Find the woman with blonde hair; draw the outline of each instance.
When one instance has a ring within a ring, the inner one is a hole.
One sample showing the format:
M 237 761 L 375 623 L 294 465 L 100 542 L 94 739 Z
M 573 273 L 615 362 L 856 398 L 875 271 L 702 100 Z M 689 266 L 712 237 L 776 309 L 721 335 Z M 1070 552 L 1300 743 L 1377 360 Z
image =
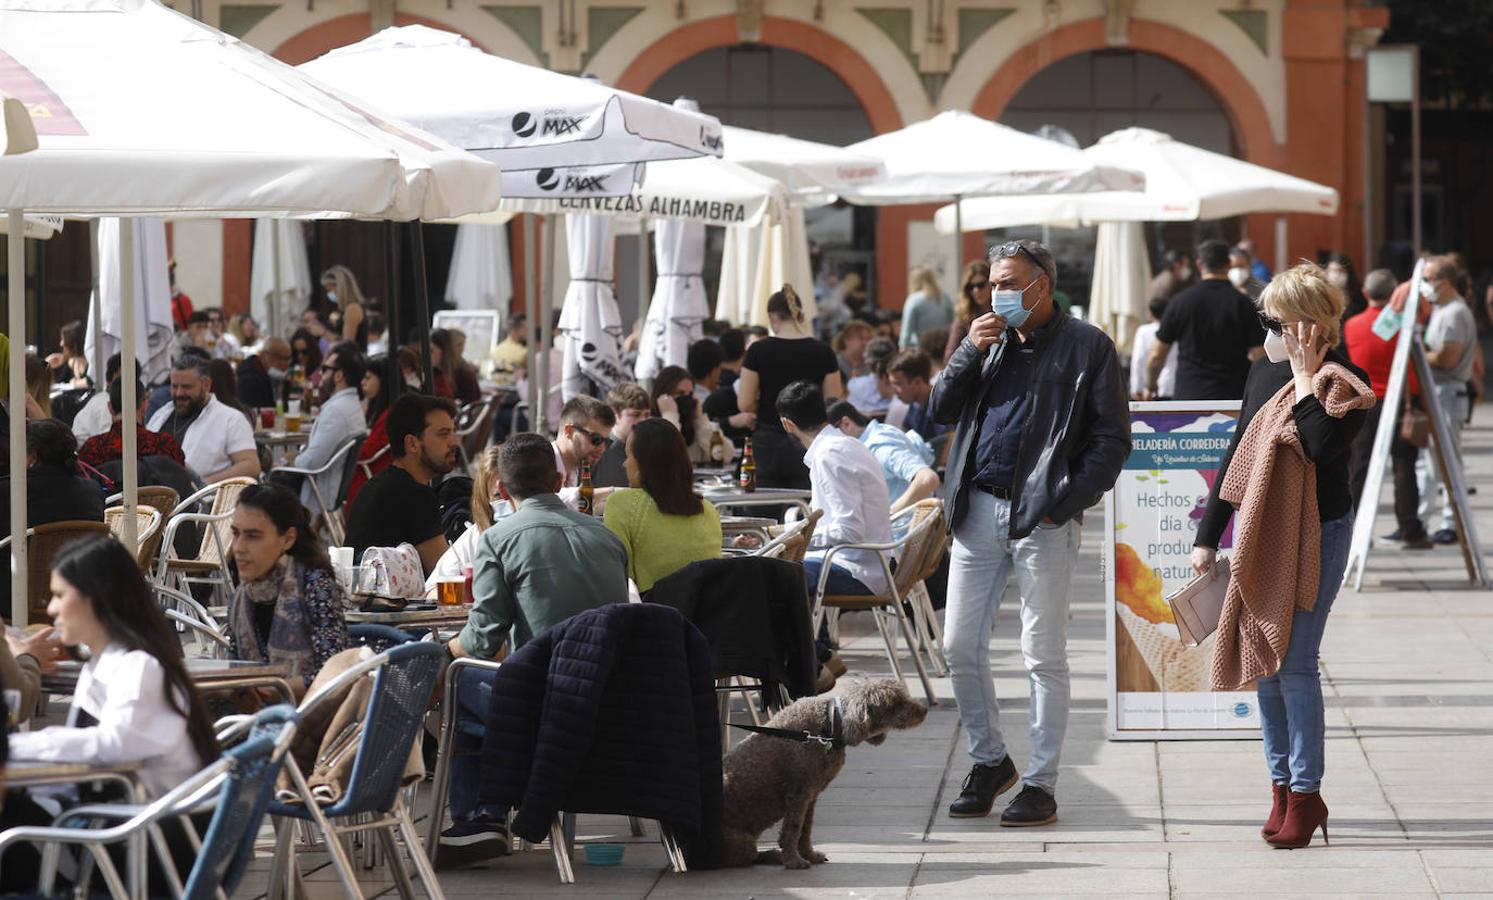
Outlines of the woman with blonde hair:
M 961 284 L 960 295 L 956 301 L 954 318 L 949 327 L 949 333 L 943 353 L 943 364 L 947 365 L 949 359 L 967 334 L 973 321 L 980 316 L 990 311 L 993 291 L 989 263 L 983 260 L 976 260 L 969 263 L 965 268 Z
M 1197 533 L 1190 562 L 1199 574 L 1212 570 L 1222 534 L 1236 510 L 1231 577 L 1217 631 L 1211 670 L 1212 689 L 1233 692 L 1255 680 L 1267 763 L 1273 785 L 1273 806 L 1260 834 L 1275 847 L 1307 847 L 1319 826 L 1326 841 L 1328 810 L 1319 793 L 1324 771 L 1324 711 L 1317 657 L 1327 618 L 1345 571 L 1353 524 L 1348 472 L 1352 441 L 1376 399 L 1366 374 L 1337 349 L 1346 298 L 1317 264 L 1303 263 L 1274 277 L 1261 297 L 1266 353 L 1250 370 L 1234 438 L 1222 462 Z
M 909 293 L 904 305 L 900 333 L 899 346 L 904 349 L 920 346 L 920 336 L 926 331 L 949 327 L 954 318 L 954 307 L 952 301 L 943 293 L 931 268 L 925 267 L 916 267 L 911 274 Z
M 866 347 L 876 334 L 870 323 L 860 320 L 852 320 L 839 330 L 833 339 L 832 346 L 837 356 L 842 382 L 847 385 L 852 378 L 870 373 L 870 368 L 865 356 Z
M 330 267 L 322 273 L 321 284 L 325 293 L 325 302 L 313 306 L 319 318 L 345 340 L 354 341 L 362 352 L 367 353 L 368 329 L 365 314 L 365 301 L 355 275 L 347 266 L 338 264 Z
M 437 592 L 437 581 L 464 577 L 464 569 L 473 565 L 480 535 L 493 525 L 497 518 L 505 517 L 513 511 L 507 500 L 501 500 L 498 493 L 499 465 L 501 445 L 491 445 L 482 453 L 474 476 L 470 500 L 471 523 L 442 555 L 426 581 L 426 598 L 435 599 Z
M 740 412 L 760 412 L 752 438 L 758 485 L 765 487 L 809 488 L 809 473 L 803 462 L 805 449 L 800 442 L 786 434 L 776 413 L 777 396 L 782 389 L 795 381 L 806 380 L 822 386 L 823 395 L 831 402 L 844 396 L 838 362 L 832 348 L 811 336 L 801 299 L 791 285 L 786 284 L 770 297 L 766 307 L 772 336 L 751 343 L 746 352 L 736 390 Z

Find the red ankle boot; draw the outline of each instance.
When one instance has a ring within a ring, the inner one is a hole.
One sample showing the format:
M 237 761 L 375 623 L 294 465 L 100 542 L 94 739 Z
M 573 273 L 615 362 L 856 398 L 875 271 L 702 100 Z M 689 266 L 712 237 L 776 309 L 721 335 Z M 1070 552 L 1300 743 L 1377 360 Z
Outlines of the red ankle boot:
M 1289 792 L 1288 785 L 1284 784 L 1272 783 L 1273 803 L 1271 812 L 1266 822 L 1261 829 L 1262 837 L 1268 839 L 1274 836 L 1280 829 L 1285 819 Z
M 1288 795 L 1285 819 L 1277 833 L 1265 839 L 1276 848 L 1296 849 L 1308 847 L 1317 829 L 1322 829 L 1324 844 L 1329 843 L 1327 829 L 1328 810 L 1319 793 L 1300 793 L 1291 790 Z

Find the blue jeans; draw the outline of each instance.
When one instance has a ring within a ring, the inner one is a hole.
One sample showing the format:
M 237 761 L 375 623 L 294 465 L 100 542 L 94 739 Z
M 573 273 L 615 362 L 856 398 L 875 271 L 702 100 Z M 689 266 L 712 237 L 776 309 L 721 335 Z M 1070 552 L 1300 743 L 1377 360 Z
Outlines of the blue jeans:
M 1273 783 L 1288 784 L 1292 791 L 1307 793 L 1318 791 L 1324 774 L 1325 741 L 1324 705 L 1318 665 L 1319 651 L 1329 613 L 1344 576 L 1354 521 L 1351 515 L 1321 525 L 1320 583 L 1313 611 L 1295 611 L 1287 651 L 1278 674 L 1257 680 L 1257 693 L 1266 757 Z
M 482 737 L 476 732 L 486 722 L 496 673 L 488 670 L 468 669 L 459 671 L 460 681 L 457 687 L 457 709 L 453 725 L 456 729 L 451 746 L 451 784 L 449 802 L 452 819 L 461 822 L 483 819 L 502 822 L 505 811 L 489 804 L 478 804 Z
M 846 569 L 831 561 L 829 575 L 826 585 L 826 593 L 830 595 L 871 595 L 873 592 Z M 823 565 L 823 556 L 805 556 L 803 564 L 809 596 L 811 601 L 817 588 Z
M 1023 781 L 1054 794 L 1062 743 L 1069 716 L 1070 678 L 1066 652 L 1066 632 L 1074 571 L 1081 540 L 1081 526 L 1075 521 L 1053 526 L 1040 526 L 1028 536 L 1013 542 L 1009 537 L 1010 503 L 982 491 L 970 490 L 968 511 L 953 536 L 945 617 L 944 649 L 970 755 L 977 764 L 996 765 L 1008 754 L 998 723 L 999 707 L 990 665 L 990 643 L 997 614 L 1010 573 L 1015 572 L 1021 607 L 1021 647 L 1030 682 L 1029 729 L 1032 752 Z

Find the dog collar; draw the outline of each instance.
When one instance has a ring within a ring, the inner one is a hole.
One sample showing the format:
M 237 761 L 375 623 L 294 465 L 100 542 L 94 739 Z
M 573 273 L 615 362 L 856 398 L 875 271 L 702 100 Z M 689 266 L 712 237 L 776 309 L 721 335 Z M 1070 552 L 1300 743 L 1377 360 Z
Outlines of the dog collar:
M 826 733 L 818 734 L 806 730 L 802 731 L 761 726 L 730 723 L 732 727 L 755 733 L 802 743 L 818 743 L 827 752 L 845 747 L 843 703 L 839 697 L 831 698 L 827 712 L 828 718 Z

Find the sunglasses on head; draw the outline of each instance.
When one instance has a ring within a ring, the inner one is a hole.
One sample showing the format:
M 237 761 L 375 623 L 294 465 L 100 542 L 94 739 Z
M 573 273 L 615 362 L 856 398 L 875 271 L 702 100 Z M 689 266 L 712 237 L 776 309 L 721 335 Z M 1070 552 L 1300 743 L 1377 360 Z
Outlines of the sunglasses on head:
M 1026 256 L 1043 274 L 1047 274 L 1047 267 L 1038 257 L 1019 240 L 1012 240 L 999 245 L 994 251 L 995 255 L 1001 258 L 1012 258 L 1020 254 Z

